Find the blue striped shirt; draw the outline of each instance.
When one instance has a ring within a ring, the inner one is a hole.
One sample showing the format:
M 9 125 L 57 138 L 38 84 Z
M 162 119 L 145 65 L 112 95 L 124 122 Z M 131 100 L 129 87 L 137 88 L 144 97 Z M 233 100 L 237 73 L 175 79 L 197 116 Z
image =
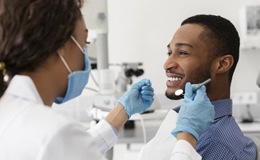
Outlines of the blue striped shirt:
M 225 99 L 221 100 L 212 101 L 212 103 L 215 107 L 215 118 L 213 123 L 207 128 L 205 132 L 201 134 L 197 143 L 196 149 L 198 153 L 202 156 L 202 159 L 207 160 L 223 160 L 221 159 L 228 160 L 256 160 L 256 147 L 253 141 L 247 137 L 243 135 L 243 134 L 235 120 L 232 114 L 232 99 Z M 178 108 L 176 108 L 175 111 L 178 111 Z

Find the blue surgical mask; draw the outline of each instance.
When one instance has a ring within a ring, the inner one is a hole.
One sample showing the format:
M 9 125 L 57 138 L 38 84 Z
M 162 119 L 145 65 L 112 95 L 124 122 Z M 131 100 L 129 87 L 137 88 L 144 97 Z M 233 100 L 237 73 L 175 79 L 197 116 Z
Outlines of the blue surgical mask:
M 70 73 L 68 77 L 68 85 L 65 97 L 58 97 L 55 99 L 55 103 L 60 104 L 68 101 L 80 95 L 85 87 L 88 81 L 91 68 L 90 62 L 88 56 L 87 49 L 85 46 L 82 50 L 82 48 L 75 39 L 74 37 L 71 37 L 72 39 L 84 54 L 85 65 L 85 69 L 83 71 L 79 71 L 71 72 L 71 71 L 66 62 L 64 58 L 60 55 L 59 55 L 65 66 L 68 70 Z

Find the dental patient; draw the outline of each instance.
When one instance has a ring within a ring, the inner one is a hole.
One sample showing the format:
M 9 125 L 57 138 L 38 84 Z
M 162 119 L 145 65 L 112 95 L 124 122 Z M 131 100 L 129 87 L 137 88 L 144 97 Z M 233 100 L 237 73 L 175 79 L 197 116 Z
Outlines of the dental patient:
M 202 159 L 209 160 L 223 159 L 228 160 L 252 160 L 256 159 L 256 147 L 253 141 L 244 135 L 232 115 L 232 101 L 230 98 L 230 90 L 233 74 L 239 59 L 239 55 L 240 39 L 237 31 L 233 24 L 228 20 L 220 16 L 210 15 L 195 15 L 184 20 L 179 28 L 175 33 L 171 41 L 168 46 L 168 58 L 164 65 L 165 72 L 168 79 L 166 83 L 166 95 L 169 99 L 176 100 L 183 98 L 183 94 L 175 95 L 175 92 L 180 89 L 184 90 L 185 84 L 190 81 L 193 84 L 200 84 L 211 77 L 211 82 L 206 85 L 206 91 L 209 98 L 215 109 L 215 116 L 214 120 L 204 132 L 199 134 L 192 134 L 190 130 L 184 127 L 186 122 L 173 121 L 176 117 L 176 112 L 178 112 L 180 107 L 171 109 L 161 125 L 155 137 L 142 148 L 139 159 L 153 160 L 154 159 L 169 160 L 171 155 L 171 151 L 174 147 L 174 143 L 171 143 L 173 137 L 183 130 L 191 134 L 197 139 L 196 150 L 202 157 Z

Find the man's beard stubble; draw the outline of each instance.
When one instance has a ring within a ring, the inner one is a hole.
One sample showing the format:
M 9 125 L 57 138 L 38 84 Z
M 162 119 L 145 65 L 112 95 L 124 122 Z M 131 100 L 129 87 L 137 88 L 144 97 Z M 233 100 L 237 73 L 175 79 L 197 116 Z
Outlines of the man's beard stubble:
M 198 72 L 193 74 L 192 75 L 187 82 L 185 83 L 190 82 L 193 84 L 197 84 L 202 82 L 211 77 L 210 74 L 210 61 L 203 70 L 203 71 Z M 184 98 L 185 90 L 185 85 L 184 88 L 182 88 L 184 92 L 183 94 L 177 96 L 177 95 L 174 94 L 176 93 L 167 93 L 167 91 L 165 92 L 165 96 L 170 99 L 173 100 L 179 100 Z

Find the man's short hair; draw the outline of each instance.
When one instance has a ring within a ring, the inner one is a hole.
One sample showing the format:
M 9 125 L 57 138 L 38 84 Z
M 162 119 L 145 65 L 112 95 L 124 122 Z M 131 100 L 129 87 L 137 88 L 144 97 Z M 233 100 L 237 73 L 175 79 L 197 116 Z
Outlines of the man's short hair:
M 212 15 L 197 15 L 190 17 L 185 20 L 181 23 L 181 25 L 190 24 L 197 24 L 203 26 L 205 29 L 205 31 L 201 33 L 200 37 L 209 47 L 209 56 L 211 61 L 217 57 L 225 55 L 232 55 L 234 59 L 234 63 L 229 72 L 229 80 L 231 84 L 233 74 L 235 70 L 237 63 L 239 59 L 239 54 L 240 40 L 239 35 L 234 25 L 228 20 L 220 16 Z

